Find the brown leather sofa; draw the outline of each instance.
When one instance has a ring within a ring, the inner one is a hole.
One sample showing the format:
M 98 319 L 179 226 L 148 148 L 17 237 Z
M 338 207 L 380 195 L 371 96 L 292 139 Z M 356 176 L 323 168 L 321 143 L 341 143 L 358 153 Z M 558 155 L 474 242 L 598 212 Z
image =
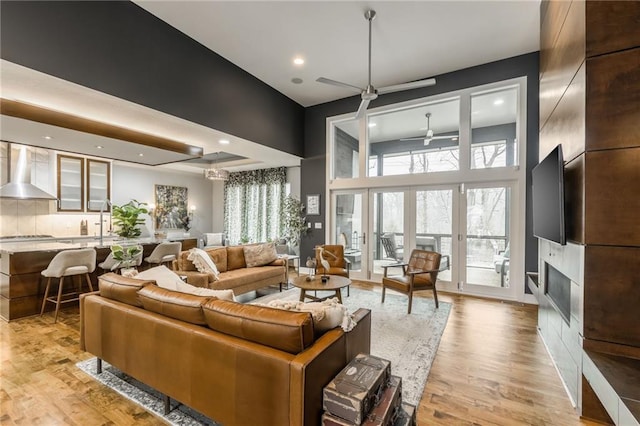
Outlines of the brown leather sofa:
M 82 294 L 80 304 L 81 326 L 81 348 L 164 394 L 225 425 L 320 425 L 322 409 L 322 388 L 358 353 L 370 353 L 370 310 L 360 309 L 353 314 L 358 323 L 348 334 L 338 327 L 320 335 L 315 332 L 310 314 L 280 310 L 176 292 L 158 287 L 153 281 L 136 280 L 111 273 L 99 277 L 99 291 Z
M 246 293 L 271 285 L 284 283 L 286 278 L 285 261 L 278 259 L 267 265 L 247 268 L 244 255 L 243 246 L 228 246 L 224 247 L 210 248 L 205 249 L 214 262 L 220 274 L 217 281 L 213 274 L 201 273 L 191 261 L 187 259 L 190 251 L 182 251 L 173 264 L 173 268 L 176 273 L 187 277 L 187 282 L 191 285 L 219 290 L 226 289 L 232 289 L 235 295 Z

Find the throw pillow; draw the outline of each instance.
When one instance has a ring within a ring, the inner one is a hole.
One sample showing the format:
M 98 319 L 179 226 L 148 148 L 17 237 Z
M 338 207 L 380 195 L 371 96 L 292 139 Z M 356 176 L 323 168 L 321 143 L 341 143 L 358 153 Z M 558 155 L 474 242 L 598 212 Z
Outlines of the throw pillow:
M 264 243 L 266 244 L 247 245 L 243 247 L 245 261 L 247 268 L 266 265 L 277 259 L 277 253 L 275 244 L 271 243 Z
M 213 274 L 215 280 L 218 281 L 219 279 L 219 272 L 215 264 L 207 252 L 201 249 L 197 248 L 192 248 L 189 253 L 187 259 L 193 262 L 199 272 Z
M 205 242 L 205 246 L 224 246 L 224 234 L 222 233 L 204 233 L 203 235 Z

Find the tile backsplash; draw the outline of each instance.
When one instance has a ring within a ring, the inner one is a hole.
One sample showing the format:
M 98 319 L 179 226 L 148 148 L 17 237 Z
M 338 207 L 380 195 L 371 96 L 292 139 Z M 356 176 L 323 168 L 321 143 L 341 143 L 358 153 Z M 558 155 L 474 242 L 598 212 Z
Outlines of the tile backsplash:
M 77 236 L 81 235 L 81 221 L 87 220 L 88 236 L 99 235 L 99 213 L 77 213 L 71 214 L 57 213 L 55 201 L 39 200 L 22 200 L 0 199 L 0 236 L 27 235 L 52 235 L 58 237 Z M 104 232 L 107 233 L 110 227 L 110 215 L 105 214 Z

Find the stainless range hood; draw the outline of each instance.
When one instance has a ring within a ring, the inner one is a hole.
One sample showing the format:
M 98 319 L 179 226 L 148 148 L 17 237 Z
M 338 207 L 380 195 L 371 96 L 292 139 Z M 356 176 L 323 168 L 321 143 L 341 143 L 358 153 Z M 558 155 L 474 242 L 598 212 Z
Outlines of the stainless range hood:
M 54 200 L 57 198 L 52 195 L 39 188 L 31 183 L 31 177 L 32 151 L 26 146 L 8 144 L 8 168 L 9 182 L 0 188 L 0 199 L 31 199 Z

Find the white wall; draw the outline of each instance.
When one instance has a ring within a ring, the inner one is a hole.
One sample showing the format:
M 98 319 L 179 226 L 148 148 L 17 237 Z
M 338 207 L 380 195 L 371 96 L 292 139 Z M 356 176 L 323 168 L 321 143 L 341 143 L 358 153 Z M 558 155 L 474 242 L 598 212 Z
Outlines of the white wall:
M 212 232 L 213 212 L 212 206 L 213 192 L 213 183 L 206 179 L 200 173 L 196 174 L 171 170 L 165 168 L 133 165 L 114 161 L 112 171 L 112 203 L 119 205 L 123 204 L 133 199 L 150 204 L 156 204 L 155 195 L 155 185 L 165 185 L 187 187 L 188 193 L 188 206 L 196 206 L 191 231 L 191 236 L 198 236 L 204 232 Z M 152 233 L 151 220 L 147 217 L 146 224 L 146 233 Z

